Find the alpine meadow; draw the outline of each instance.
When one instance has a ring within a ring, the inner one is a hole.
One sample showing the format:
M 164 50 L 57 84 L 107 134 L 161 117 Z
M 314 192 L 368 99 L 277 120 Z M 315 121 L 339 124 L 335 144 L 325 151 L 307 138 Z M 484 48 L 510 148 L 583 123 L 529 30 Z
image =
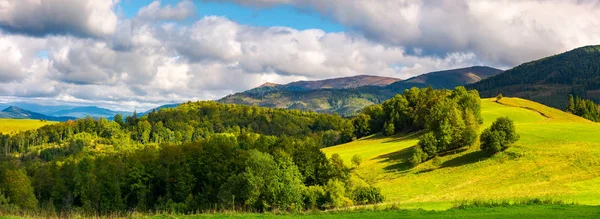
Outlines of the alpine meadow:
M 600 2 L 593 0 L 463 0 L 441 1 L 411 0 L 268 0 L 135 0 L 48 0 L 40 1 L 0 0 L 0 109 L 0 218 L 519 218 L 600 218 L 600 31 Z

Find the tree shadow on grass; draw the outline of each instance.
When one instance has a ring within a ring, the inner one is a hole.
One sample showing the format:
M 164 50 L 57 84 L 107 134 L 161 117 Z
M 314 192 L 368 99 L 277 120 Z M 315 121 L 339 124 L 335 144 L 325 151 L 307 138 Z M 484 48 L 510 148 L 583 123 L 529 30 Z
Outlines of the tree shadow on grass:
M 408 147 L 395 152 L 393 152 L 375 157 L 374 160 L 378 160 L 381 159 L 381 160 L 377 162 L 384 163 L 390 163 L 392 164 L 385 167 L 383 169 L 389 172 L 393 172 L 398 171 L 403 172 L 407 171 L 412 168 L 412 166 L 409 161 L 408 161 L 411 156 L 414 149 L 413 148 L 415 147 Z
M 456 167 L 470 164 L 475 163 L 482 160 L 487 158 L 485 153 L 481 151 L 474 151 L 472 152 L 464 155 L 448 160 L 441 164 L 442 169 L 443 168 L 450 167 Z
M 397 137 L 391 140 L 389 140 L 382 143 L 390 143 L 397 142 L 414 139 L 418 137 L 421 133 L 422 132 L 413 132 L 411 133 L 402 133 L 395 136 L 399 136 Z

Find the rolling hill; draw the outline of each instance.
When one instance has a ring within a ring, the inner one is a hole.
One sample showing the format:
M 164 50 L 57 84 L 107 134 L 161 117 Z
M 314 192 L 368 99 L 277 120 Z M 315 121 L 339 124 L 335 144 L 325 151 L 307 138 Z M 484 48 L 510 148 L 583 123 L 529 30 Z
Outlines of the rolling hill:
M 514 96 L 528 99 L 562 109 L 566 107 L 568 100 L 568 95 L 571 94 L 587 99 L 591 99 L 600 103 L 600 46 L 586 46 L 563 53 L 523 64 L 506 71 L 503 73 L 483 80 L 470 86 L 470 88 L 478 90 L 483 97 L 491 97 L 501 93 L 506 96 Z
M 0 112 L 0 118 L 24 119 L 42 120 L 57 121 L 65 121 L 77 119 L 74 117 L 69 117 L 59 116 L 61 117 L 50 116 L 22 109 L 17 107 L 12 106 L 5 109 Z
M 227 96 L 217 101 L 224 103 L 251 105 L 280 108 L 295 109 L 325 113 L 337 113 L 343 116 L 351 116 L 364 107 L 382 102 L 407 89 L 415 87 L 453 88 L 457 86 L 469 84 L 499 73 L 502 71 L 489 67 L 476 66 L 472 67 L 429 73 L 408 79 L 404 81 L 400 80 L 390 83 L 395 79 L 369 76 L 361 76 L 312 82 L 296 82 L 285 85 L 278 85 L 268 84 L 248 91 Z M 354 81 L 358 78 L 365 79 L 368 83 Z M 334 87 L 332 81 L 338 81 Z M 319 89 L 305 89 L 307 87 Z M 391 84 L 382 86 L 387 83 Z
M 381 188 L 387 202 L 398 203 L 404 206 L 413 206 L 421 208 L 440 209 L 450 208 L 455 203 L 464 200 L 514 200 L 524 198 L 549 198 L 584 204 L 596 205 L 600 204 L 600 159 L 600 125 L 584 119 L 538 103 L 518 98 L 504 98 L 498 103 L 490 99 L 482 99 L 482 115 L 485 121 L 481 129 L 489 126 L 498 117 L 507 116 L 514 120 L 520 139 L 514 146 L 503 152 L 488 158 L 483 155 L 476 146 L 431 160 L 412 169 L 408 161 L 414 147 L 418 141 L 419 134 L 400 135 L 391 137 L 372 136 L 342 145 L 322 149 L 329 156 L 338 152 L 348 165 L 355 154 L 361 156 L 363 161 L 354 171 L 359 177 Z

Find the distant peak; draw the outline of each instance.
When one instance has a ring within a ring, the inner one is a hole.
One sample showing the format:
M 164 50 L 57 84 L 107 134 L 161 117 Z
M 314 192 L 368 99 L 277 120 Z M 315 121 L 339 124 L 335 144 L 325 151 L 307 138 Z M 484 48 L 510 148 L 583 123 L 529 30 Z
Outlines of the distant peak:
M 279 84 L 268 82 L 267 82 L 263 84 L 258 87 L 259 88 L 268 87 L 272 87 L 279 86 Z
M 10 106 L 3 110 L 3 112 L 13 112 L 18 111 L 22 111 L 24 110 L 15 106 Z

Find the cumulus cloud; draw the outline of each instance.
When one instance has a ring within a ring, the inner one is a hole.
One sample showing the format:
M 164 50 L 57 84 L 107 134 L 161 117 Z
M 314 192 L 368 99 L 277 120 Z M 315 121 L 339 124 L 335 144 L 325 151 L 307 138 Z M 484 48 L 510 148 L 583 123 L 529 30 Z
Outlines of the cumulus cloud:
M 473 52 L 482 60 L 492 64 L 510 67 L 531 60 L 554 54 L 577 47 L 592 44 L 600 44 L 600 2 L 592 0 L 467 0 L 385 0 L 373 1 L 351 0 L 334 0 L 328 1 L 310 0 L 230 0 L 237 3 L 262 7 L 269 7 L 278 4 L 290 4 L 303 8 L 308 8 L 347 26 L 374 41 L 412 48 L 421 49 L 426 54 L 442 55 L 454 52 Z
M 83 36 L 105 36 L 114 33 L 118 20 L 114 10 L 119 0 L 0 0 L 0 27 L 8 31 L 23 34 L 38 36 L 43 36 L 55 34 L 69 34 Z
M 137 18 L 140 19 L 153 21 L 156 20 L 183 20 L 195 14 L 196 11 L 194 3 L 189 0 L 181 1 L 176 6 L 168 5 L 161 7 L 161 1 L 154 1 L 147 6 L 140 9 L 137 14 Z
M 451 1 L 383 0 L 379 1 L 253 0 L 238 3 L 267 8 L 278 4 L 292 4 L 300 8 L 310 8 L 349 27 L 349 32 L 330 33 L 317 29 L 299 30 L 287 27 L 263 27 L 244 25 L 220 16 L 206 16 L 191 24 L 175 21 L 185 19 L 194 14 L 192 2 L 183 1 L 173 5 L 163 5 L 156 1 L 141 9 L 136 17 L 111 20 L 118 1 L 64 0 L 16 1 L 0 0 L 0 26 L 6 31 L 0 32 L 0 56 L 5 58 L 0 64 L 0 98 L 28 98 L 104 106 L 122 110 L 155 106 L 159 104 L 202 99 L 217 99 L 229 94 L 249 89 L 267 81 L 279 83 L 366 74 L 407 78 L 427 72 L 475 65 L 510 66 L 557 53 L 582 45 L 596 43 L 600 38 L 600 17 L 597 4 L 590 1 Z M 547 16 L 546 11 L 552 11 L 554 16 Z
M 54 36 L 41 39 L 19 36 L 28 40 L 44 40 L 36 49 L 47 51 L 47 57 L 38 57 L 33 61 L 17 63 L 22 69 L 28 69 L 20 82 L 1 82 L 0 96 L 47 97 L 53 96 L 63 102 L 84 102 L 93 100 L 106 104 L 123 103 L 144 105 L 202 99 L 218 99 L 228 94 L 249 89 L 267 81 L 283 83 L 299 80 L 307 80 L 363 74 L 385 75 L 405 78 L 429 71 L 478 64 L 474 55 L 469 53 L 457 53 L 439 57 L 421 57 L 407 54 L 403 47 L 376 43 L 361 36 L 347 33 L 327 33 L 321 30 L 300 30 L 284 27 L 259 27 L 242 25 L 222 17 L 208 16 L 189 26 L 143 23 L 137 23 L 127 20 L 120 22 L 117 33 L 108 39 L 82 38 L 67 36 Z M 23 40 L 14 44 L 13 48 L 26 48 L 27 42 Z

